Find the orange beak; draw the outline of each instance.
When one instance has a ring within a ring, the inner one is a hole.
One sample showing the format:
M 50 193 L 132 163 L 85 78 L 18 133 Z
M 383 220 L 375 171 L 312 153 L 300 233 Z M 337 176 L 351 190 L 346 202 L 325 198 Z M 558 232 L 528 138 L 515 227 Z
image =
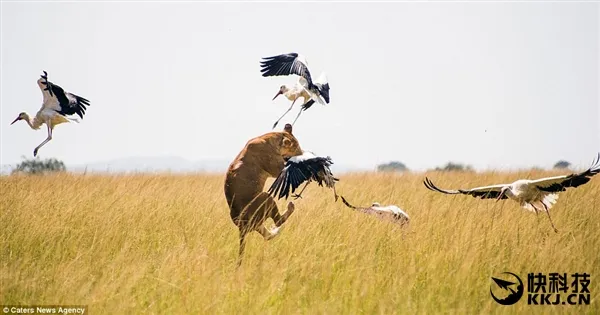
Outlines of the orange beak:
M 276 94 L 272 100 L 276 99 L 279 95 L 283 94 L 281 90 L 279 90 L 277 94 Z
M 20 117 L 18 117 L 9 125 L 11 125 L 18 121 L 19 119 L 20 121 Z

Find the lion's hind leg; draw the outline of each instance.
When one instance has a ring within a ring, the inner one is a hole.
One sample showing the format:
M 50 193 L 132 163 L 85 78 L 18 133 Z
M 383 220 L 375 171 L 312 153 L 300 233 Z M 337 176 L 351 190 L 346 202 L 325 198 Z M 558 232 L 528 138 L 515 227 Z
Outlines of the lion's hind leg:
M 266 241 L 268 241 L 274 238 L 278 235 L 282 228 L 276 227 L 272 229 L 268 229 L 264 226 L 261 226 L 257 228 L 256 231 L 260 233 Z
M 295 205 L 291 202 L 289 202 L 287 208 L 286 212 L 282 215 L 280 215 L 278 209 L 275 209 L 275 210 L 271 212 L 271 217 L 274 221 L 277 227 L 279 227 L 286 222 L 291 215 L 294 211 L 295 209 Z
M 247 228 L 241 227 L 240 226 L 239 245 L 239 251 L 237 263 L 237 267 L 240 267 L 242 262 L 242 258 L 244 253 L 246 240 L 246 236 L 248 232 Z
M 276 226 L 276 227 L 272 229 L 268 229 L 263 225 L 264 221 L 255 229 L 266 239 L 264 240 L 269 240 L 275 237 L 281 230 L 283 224 L 284 224 L 294 211 L 294 207 L 293 203 L 289 202 L 287 211 L 282 215 L 279 212 L 278 207 L 274 199 L 267 193 L 264 192 L 259 195 L 257 199 L 260 199 L 260 204 L 258 213 L 264 214 L 264 218 L 272 218 Z

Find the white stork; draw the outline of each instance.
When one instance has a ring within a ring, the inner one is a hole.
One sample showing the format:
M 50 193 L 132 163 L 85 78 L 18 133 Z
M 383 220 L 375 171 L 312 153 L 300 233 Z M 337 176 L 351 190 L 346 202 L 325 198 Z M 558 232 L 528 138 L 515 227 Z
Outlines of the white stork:
M 294 156 L 287 160 L 284 168 L 268 190 L 269 194 L 280 199 L 283 197 L 288 198 L 289 194 L 294 192 L 302 183 L 307 182 L 300 193 L 294 195 L 295 199 L 301 198 L 301 194 L 311 181 L 316 181 L 321 186 L 325 186 L 333 189 L 336 202 L 338 198 L 335 188 L 335 182 L 340 180 L 332 175 L 330 167 L 333 163 L 330 157 L 319 157 L 310 152 L 304 152 L 302 155 Z
M 282 94 L 293 103 L 288 110 L 274 123 L 273 128 L 275 128 L 280 120 L 292 109 L 296 100 L 301 97 L 303 98 L 303 104 L 297 116 L 291 125 L 293 125 L 299 117 L 301 113 L 309 108 L 316 102 L 324 105 L 329 103 L 329 84 L 325 73 L 323 72 L 317 79 L 313 81 L 306 60 L 303 56 L 296 53 L 288 53 L 264 58 L 261 62 L 262 77 L 289 75 L 295 74 L 299 76 L 298 83 L 291 88 L 286 85 L 282 85 L 273 100 Z
M 410 218 L 407 213 L 398 207 L 394 205 L 382 206 L 377 202 L 372 203 L 371 207 L 356 207 L 347 202 L 345 198 L 341 195 L 342 202 L 347 206 L 352 209 L 362 212 L 366 214 L 375 216 L 382 220 L 393 222 L 398 224 L 402 226 L 410 223 Z
M 59 124 L 71 121 L 79 122 L 76 118 L 70 118 L 66 116 L 76 114 L 82 119 L 86 109 L 90 104 L 88 100 L 80 96 L 66 92 L 59 86 L 48 81 L 47 72 L 43 71 L 44 74 L 36 81 L 43 94 L 43 101 L 42 106 L 33 119 L 25 112 L 21 112 L 11 125 L 20 120 L 25 120 L 32 129 L 36 130 L 40 128 L 42 124 L 46 124 L 48 132 L 47 138 L 39 145 L 33 151 L 35 157 L 39 149 L 52 139 L 52 132 L 54 127 Z
M 511 199 L 516 201 L 524 208 L 528 210 L 533 211 L 537 214 L 541 211 L 546 212 L 554 231 L 558 232 L 552 221 L 549 211 L 558 199 L 558 192 L 565 191 L 570 187 L 577 187 L 590 181 L 591 177 L 600 172 L 600 152 L 589 169 L 583 172 L 534 180 L 522 179 L 509 184 L 503 184 L 480 187 L 466 190 L 461 189 L 455 190 L 445 190 L 437 187 L 426 177 L 423 184 L 430 190 L 448 194 L 462 194 L 469 195 L 483 199 L 490 199 L 495 198 L 497 202 L 501 199 Z

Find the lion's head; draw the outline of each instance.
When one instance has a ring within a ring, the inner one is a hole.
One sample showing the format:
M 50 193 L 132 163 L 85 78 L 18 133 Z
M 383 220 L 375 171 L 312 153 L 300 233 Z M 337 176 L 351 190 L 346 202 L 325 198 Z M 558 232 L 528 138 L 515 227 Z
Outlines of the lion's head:
M 284 132 L 280 134 L 282 135 L 281 142 L 279 147 L 281 156 L 285 159 L 287 159 L 293 156 L 300 155 L 304 152 L 301 149 L 298 141 L 292 133 L 292 128 L 291 124 L 286 124 L 284 128 Z

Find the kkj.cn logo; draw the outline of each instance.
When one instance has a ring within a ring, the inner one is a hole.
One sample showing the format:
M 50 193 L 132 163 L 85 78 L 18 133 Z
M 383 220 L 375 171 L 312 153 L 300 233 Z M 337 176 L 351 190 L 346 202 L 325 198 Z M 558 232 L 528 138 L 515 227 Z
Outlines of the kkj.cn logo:
M 549 274 L 537 273 L 529 273 L 527 276 L 527 305 L 589 305 L 590 301 L 590 286 L 591 278 L 590 274 L 584 273 L 575 273 L 571 274 L 554 272 Z M 504 272 L 491 278 L 490 295 L 498 303 L 502 305 L 512 305 L 518 302 L 523 296 L 525 291 L 523 282 L 519 276 L 511 272 Z
M 504 279 L 492 277 L 493 282 L 490 289 L 490 293 L 493 299 L 498 303 L 502 305 L 512 305 L 516 303 L 520 300 L 523 295 L 524 290 L 522 281 L 515 273 L 505 272 L 501 275 Z M 494 291 L 497 291 L 495 296 Z M 494 289 L 494 283 L 496 288 Z

